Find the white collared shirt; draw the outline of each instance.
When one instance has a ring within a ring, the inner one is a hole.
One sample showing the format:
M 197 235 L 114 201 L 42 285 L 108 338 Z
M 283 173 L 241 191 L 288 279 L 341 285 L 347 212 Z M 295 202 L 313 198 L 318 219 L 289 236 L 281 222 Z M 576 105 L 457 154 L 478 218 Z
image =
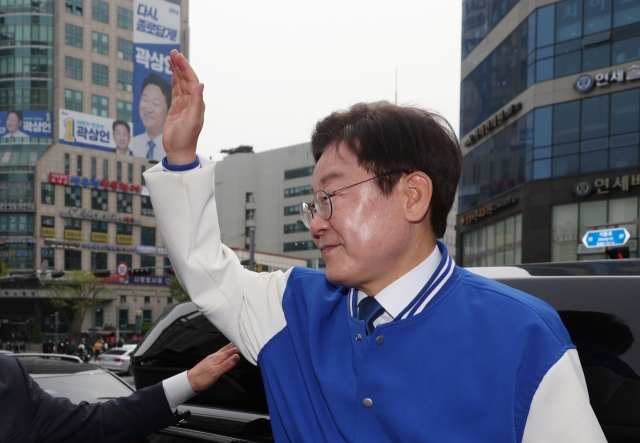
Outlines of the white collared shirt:
M 386 287 L 377 294 L 375 298 L 386 311 L 374 321 L 374 327 L 392 321 L 396 317 L 407 307 L 429 280 L 436 270 L 442 259 L 442 254 L 436 245 L 431 254 L 422 262 L 410 271 Z M 368 295 L 362 291 L 358 291 L 358 303 Z
M 151 140 L 147 132 L 142 133 L 133 137 L 132 150 L 134 156 L 142 157 L 146 157 L 149 146 L 148 147 L 148 142 Z M 152 140 L 155 144 L 153 154 L 153 160 L 161 161 L 166 155 L 162 142 L 162 133 Z

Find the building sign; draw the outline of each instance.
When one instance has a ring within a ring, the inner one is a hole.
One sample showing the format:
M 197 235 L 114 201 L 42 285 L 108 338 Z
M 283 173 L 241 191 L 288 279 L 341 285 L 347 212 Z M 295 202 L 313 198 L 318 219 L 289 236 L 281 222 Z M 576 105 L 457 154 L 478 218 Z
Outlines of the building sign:
M 101 242 L 106 243 L 109 241 L 109 237 L 108 233 L 96 232 L 92 232 L 91 237 L 91 241 Z
M 36 238 L 32 237 L 0 237 L 0 245 L 29 245 L 36 244 Z
M 74 240 L 82 240 L 82 232 L 81 230 L 77 230 L 65 229 L 65 233 L 64 237 L 65 239 Z
M 0 212 L 35 212 L 35 207 L 34 203 L 0 203 Z
M 133 243 L 133 235 L 117 234 L 116 241 L 119 244 L 125 244 L 132 245 Z
M 156 276 L 129 276 L 128 279 L 129 284 L 135 284 L 156 285 L 169 285 L 173 279 L 172 277 Z
M 579 92 L 584 93 L 588 92 L 595 87 L 601 87 L 608 86 L 613 83 L 623 83 L 626 81 L 634 81 L 640 79 L 640 67 L 635 64 L 625 70 L 624 69 L 620 69 L 609 72 L 596 73 L 595 78 L 589 74 L 583 74 L 578 77 L 574 83 L 574 89 Z
M 135 252 L 139 254 L 159 254 L 166 255 L 167 253 L 165 248 L 156 247 L 148 246 L 136 246 L 135 248 Z
M 12 290 L 0 290 L 0 297 L 7 298 L 17 298 L 38 297 L 45 297 L 46 291 L 31 290 L 17 289 Z
M 74 218 L 95 221 L 102 221 L 126 224 L 141 225 L 140 221 L 131 216 L 121 216 L 113 213 L 107 212 L 89 210 L 77 208 L 70 208 L 69 213 L 60 213 L 61 218 Z
M 52 111 L 24 110 L 10 110 L 8 111 L 0 111 L 0 138 L 23 138 L 36 137 L 53 138 L 52 123 Z
M 628 192 L 632 186 L 640 186 L 640 174 L 626 174 L 621 176 L 597 178 L 593 182 L 583 181 L 576 183 L 573 187 L 573 193 L 578 197 L 587 197 L 595 189 L 597 194 L 607 194 L 612 190 L 619 189 L 626 192 Z
M 28 251 L 0 251 L 0 258 L 27 258 L 29 255 Z
M 116 192 L 140 194 L 142 189 L 141 185 L 136 185 L 115 181 L 75 176 L 70 177 L 64 174 L 54 173 L 50 173 L 49 179 L 49 183 L 59 184 L 90 188 Z
M 59 143 L 110 152 L 115 152 L 125 155 L 132 155 L 131 147 L 132 145 L 132 124 L 128 122 L 123 122 L 109 118 L 63 109 L 59 109 Z
M 55 236 L 55 228 L 46 227 L 42 227 L 41 230 L 41 236 L 44 237 L 54 238 Z
M 463 225 L 468 225 L 472 224 L 505 208 L 514 205 L 518 202 L 516 198 L 506 198 L 495 202 L 491 203 L 475 210 L 468 214 L 462 215 L 460 218 L 460 223 Z
M 166 155 L 162 145 L 162 131 L 171 101 L 171 70 L 169 62 L 171 49 L 180 49 L 180 6 L 161 0 L 134 0 L 134 39 L 133 116 L 134 124 L 132 148 L 134 155 L 154 159 L 159 161 Z
M 518 112 L 522 109 L 522 103 L 516 103 L 502 110 L 486 121 L 475 130 L 469 134 L 468 138 L 465 143 L 465 146 L 470 146 L 474 144 L 479 140 L 487 135 L 495 129 L 506 123 L 507 119 Z
M 44 241 L 47 246 L 58 248 L 74 249 L 81 248 L 99 251 L 110 251 L 125 252 L 143 254 L 157 254 L 166 255 L 166 249 L 162 248 L 152 248 L 156 252 L 151 252 L 151 250 L 138 248 L 148 248 L 150 247 L 136 246 L 128 246 L 99 243 L 73 243 L 49 239 L 45 239 Z M 32 242 L 35 243 L 35 237 Z

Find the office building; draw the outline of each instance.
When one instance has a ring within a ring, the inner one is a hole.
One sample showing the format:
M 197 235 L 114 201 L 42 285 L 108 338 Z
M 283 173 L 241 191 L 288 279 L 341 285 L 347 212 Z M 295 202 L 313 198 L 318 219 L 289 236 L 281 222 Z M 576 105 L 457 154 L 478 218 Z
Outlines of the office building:
M 468 0 L 463 2 L 460 135 L 465 155 L 464 170 L 459 189 L 459 211 L 457 219 L 458 263 L 464 266 L 479 266 L 556 261 L 598 259 L 607 257 L 606 248 L 588 248 L 580 242 L 587 231 L 595 228 L 616 225 L 627 228 L 631 236 L 626 246 L 631 257 L 637 257 L 638 225 L 631 222 L 638 218 L 638 200 L 640 196 L 640 170 L 638 166 L 640 132 L 640 3 L 636 0 L 516 0 L 484 1 Z

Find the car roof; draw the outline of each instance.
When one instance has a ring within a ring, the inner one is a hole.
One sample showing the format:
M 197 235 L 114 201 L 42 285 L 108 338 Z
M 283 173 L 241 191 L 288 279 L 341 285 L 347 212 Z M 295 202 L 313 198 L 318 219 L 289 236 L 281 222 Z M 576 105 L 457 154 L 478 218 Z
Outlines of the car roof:
M 60 359 L 35 356 L 22 356 L 19 354 L 15 354 L 14 357 L 19 358 L 21 363 L 23 364 L 30 375 L 50 375 L 54 374 L 58 375 L 65 374 L 73 374 L 85 372 L 107 372 L 107 371 L 97 366 L 91 364 L 74 362 L 72 361 Z
M 572 262 L 563 262 L 545 263 L 525 264 L 504 266 L 470 267 L 466 269 L 479 275 L 496 280 L 515 278 L 538 277 L 568 277 L 617 276 L 640 277 L 640 259 L 627 259 L 625 260 L 603 260 Z

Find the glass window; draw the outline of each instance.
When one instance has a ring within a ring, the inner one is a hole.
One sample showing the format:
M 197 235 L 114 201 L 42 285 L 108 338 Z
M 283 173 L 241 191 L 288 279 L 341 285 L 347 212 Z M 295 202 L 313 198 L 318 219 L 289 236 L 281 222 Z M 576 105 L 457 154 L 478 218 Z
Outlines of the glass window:
M 103 327 L 104 319 L 104 312 L 102 308 L 96 308 L 95 311 L 95 326 L 98 327 Z
M 294 233 L 307 232 L 309 231 L 309 229 L 301 223 L 293 223 L 291 224 L 285 224 L 284 227 L 284 234 Z
M 151 202 L 151 198 L 148 196 L 141 196 L 141 215 L 150 216 L 154 217 L 155 215 Z
M 151 275 L 155 275 L 156 260 L 156 256 L 145 255 L 141 255 L 140 260 L 141 258 L 141 268 L 150 268 L 151 272 Z
M 81 27 L 66 23 L 65 26 L 65 43 L 70 46 L 81 48 L 83 47 L 83 28 Z
M 116 263 L 120 263 L 123 262 L 127 264 L 130 270 L 132 267 L 132 255 L 130 254 L 116 254 Z
M 51 270 L 55 269 L 55 262 L 54 255 L 55 257 L 54 249 L 52 248 L 43 248 L 45 247 L 41 248 L 41 263 L 44 263 L 46 260 L 46 266 L 43 268 L 47 270 Z
M 120 235 L 132 235 L 133 231 L 133 229 L 132 225 L 128 224 L 117 224 L 117 234 Z
M 118 314 L 119 329 L 127 329 L 128 325 L 128 309 L 124 309 L 120 308 Z
M 65 0 L 65 2 L 66 12 L 81 16 L 83 15 L 83 0 Z
M 631 61 L 640 59 L 640 36 L 613 42 L 612 47 L 612 64 L 620 64 Z M 640 4 L 639 0 L 637 4 Z
M 108 86 L 108 66 L 96 63 L 92 63 L 92 83 L 97 85 Z
M 590 0 L 584 2 L 584 34 L 587 35 L 607 30 L 611 28 L 611 12 L 612 2 L 608 0 Z
M 83 174 L 83 159 L 82 155 L 78 155 L 77 158 L 77 175 L 81 177 Z
M 170 259 L 168 257 L 164 257 L 163 259 L 164 273 L 163 275 L 165 276 L 169 276 L 170 275 L 171 265 Z
M 129 30 L 133 30 L 133 11 L 122 7 L 118 7 L 118 27 Z
M 91 225 L 92 232 L 105 233 L 109 232 L 108 231 L 108 223 L 106 222 L 93 221 L 92 220 Z
M 66 153 L 65 152 L 64 159 L 64 166 L 65 174 L 67 174 L 67 176 L 70 172 L 70 154 Z
M 108 161 L 109 160 L 105 159 L 103 161 L 103 179 L 107 180 L 108 178 Z
M 55 204 L 55 185 L 53 184 L 43 182 L 41 185 L 41 203 L 45 204 L 49 204 L 51 205 Z
M 145 165 L 141 165 L 141 182 L 142 186 L 146 186 L 145 185 L 144 173 L 146 169 Z
M 101 54 L 108 55 L 109 50 L 108 49 L 109 46 L 108 35 L 100 32 L 92 31 L 92 51 Z
M 41 226 L 43 227 L 54 228 L 55 226 L 55 217 L 49 216 L 41 216 Z
M 578 239 L 581 239 L 588 230 L 595 229 L 595 225 L 607 223 L 607 203 L 606 199 L 601 201 L 580 203 L 579 224 L 579 228 Z
M 156 227 L 146 227 L 142 226 L 141 229 L 141 245 L 148 246 L 156 246 Z
M 313 241 L 300 241 L 298 242 L 288 242 L 284 243 L 283 248 L 284 246 L 284 252 L 300 251 L 307 250 L 313 250 L 318 249 Z
M 284 214 L 285 216 L 292 215 L 299 215 L 299 205 L 290 205 L 292 206 L 288 206 L 284 207 Z
M 608 222 L 613 223 L 623 222 L 635 220 L 637 218 L 638 210 L 638 200 L 635 196 L 630 198 L 622 198 L 609 200 L 608 205 Z M 631 235 L 632 239 L 637 237 L 638 225 L 634 224 L 620 225 L 620 227 L 625 227 Z
M 7 236 L 32 236 L 34 232 L 34 214 L 6 214 L 4 215 L 0 215 L 0 232 Z
M 103 252 L 91 252 L 91 271 L 108 270 L 107 257 L 107 253 Z
M 66 56 L 65 59 L 65 77 L 78 80 L 82 80 L 83 77 L 82 72 L 82 60 L 77 58 Z
M 624 168 L 636 166 L 638 165 L 638 146 L 630 146 L 628 147 L 612 149 L 610 151 L 610 168 Z
M 559 42 L 574 39 L 582 36 L 582 0 L 566 0 L 561 2 L 556 3 L 556 42 Z
M 554 157 L 552 163 L 552 168 L 553 176 L 563 176 L 568 175 L 575 174 L 579 173 L 579 155 L 567 155 L 569 156 Z
M 638 22 L 640 21 L 640 2 L 637 0 L 613 0 L 614 16 L 614 27 L 619 27 Z
M 534 161 L 533 168 L 534 166 L 533 173 L 533 179 L 540 179 L 547 178 L 551 176 L 551 160 L 547 159 L 545 160 L 540 160 Z
M 92 5 L 92 19 L 104 23 L 109 23 L 109 3 L 99 0 L 93 0 Z
M 591 152 L 581 154 L 580 168 L 581 172 L 585 173 L 597 171 L 604 170 L 608 168 L 608 151 L 604 150 L 599 151 Z
M 536 34 L 537 40 L 537 47 L 542 47 L 553 44 L 555 40 L 555 5 L 550 5 L 537 10 L 537 30 Z
M 126 303 L 126 297 L 125 295 L 121 295 L 120 298 L 120 303 Z
M 610 64 L 610 51 L 611 47 L 609 43 L 601 45 L 585 48 L 584 50 L 582 71 L 587 71 L 596 69 L 611 65 Z
M 117 76 L 118 88 L 127 91 L 132 92 L 133 76 L 133 72 L 127 70 L 117 69 Z M 131 121 L 130 119 L 125 121 Z
M 108 117 L 108 98 L 104 96 L 92 95 L 92 114 L 97 116 Z
M 554 59 L 551 58 L 543 60 L 536 62 L 536 82 L 540 82 L 548 80 L 553 78 L 554 74 Z
M 82 262 L 81 264 L 82 259 L 82 255 L 81 250 L 69 249 L 64 249 L 64 270 L 81 270 Z
M 570 143 L 566 144 L 556 145 L 553 148 L 553 156 L 560 156 L 570 154 L 575 154 L 580 151 L 579 147 L 580 147 L 579 143 Z
M 92 209 L 95 210 L 108 211 L 108 192 L 104 190 L 93 189 L 91 190 L 92 196 Z
M 564 143 L 579 140 L 580 118 L 580 101 L 576 101 L 554 105 L 553 116 L 553 143 Z
M 573 261 L 577 260 L 577 244 L 579 240 L 577 235 L 578 227 L 578 204 L 571 204 L 567 205 L 552 206 L 552 262 Z
M 123 193 L 117 193 L 117 213 L 125 213 L 132 214 L 132 195 Z
M 82 92 L 77 90 L 65 89 L 65 109 L 75 111 L 82 112 Z
M 95 157 L 92 157 L 91 160 L 91 178 L 94 179 L 97 177 L 97 161 Z
M 123 181 L 122 180 L 122 162 L 118 161 L 116 163 L 116 180 L 119 182 Z
M 556 56 L 555 61 L 554 77 L 556 78 L 571 75 L 576 73 L 581 72 L 581 51 L 576 51 L 565 54 Z
M 143 309 L 143 315 L 142 319 L 143 323 L 152 323 L 152 310 L 150 309 Z M 145 303 L 150 303 L 150 297 L 145 297 Z
M 127 101 L 117 100 L 117 119 L 128 122 L 133 122 L 133 116 L 132 103 Z
M 581 137 L 584 139 L 607 136 L 609 131 L 609 96 L 608 94 L 581 100 L 582 104 L 581 121 Z
M 118 57 L 125 60 L 132 61 L 133 59 L 133 42 L 129 40 L 119 38 L 117 39 L 118 49 Z
M 73 207 L 82 208 L 82 188 L 78 187 L 66 186 L 65 189 L 65 207 Z
M 640 89 L 634 89 L 632 90 L 611 94 L 611 116 L 610 131 L 611 135 L 621 134 L 628 132 L 635 132 L 639 130 L 640 112 Z
M 619 147 L 631 145 L 637 145 L 640 141 L 640 137 L 638 133 L 633 133 L 611 137 L 609 145 L 612 148 Z
M 284 196 L 285 198 L 297 196 L 307 195 L 311 194 L 311 185 L 303 185 L 305 186 L 301 186 L 290 188 L 288 188 L 284 190 Z
M 131 184 L 133 183 L 133 164 L 128 164 L 128 183 Z
M 305 167 L 293 169 L 291 170 L 286 170 L 284 173 L 285 180 L 297 178 L 302 177 L 310 176 L 313 174 L 314 166 L 305 166 Z

